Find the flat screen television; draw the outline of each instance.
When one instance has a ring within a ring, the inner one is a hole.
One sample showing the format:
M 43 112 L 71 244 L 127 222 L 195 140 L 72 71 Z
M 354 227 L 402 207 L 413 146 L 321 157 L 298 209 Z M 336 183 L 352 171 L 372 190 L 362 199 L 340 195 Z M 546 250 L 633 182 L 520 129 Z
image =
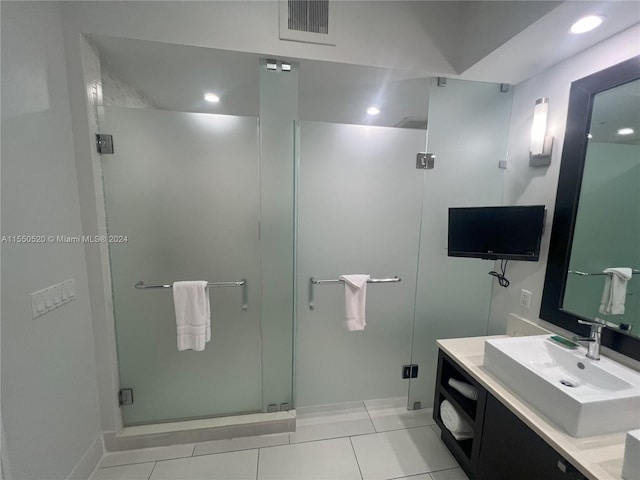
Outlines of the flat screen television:
M 456 257 L 468 257 L 494 260 L 498 259 L 511 260 L 538 261 L 545 214 L 545 208 L 542 204 L 532 206 L 506 206 L 484 207 L 449 208 L 448 237 L 448 255 Z

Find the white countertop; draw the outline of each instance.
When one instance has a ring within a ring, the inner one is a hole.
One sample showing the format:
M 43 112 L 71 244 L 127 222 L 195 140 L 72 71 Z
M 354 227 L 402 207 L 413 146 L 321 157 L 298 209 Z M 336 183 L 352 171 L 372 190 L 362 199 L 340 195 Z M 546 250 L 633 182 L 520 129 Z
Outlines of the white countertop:
M 441 349 L 458 362 L 460 366 L 551 446 L 584 475 L 591 480 L 621 480 L 625 438 L 626 432 L 589 437 L 577 438 L 572 437 L 563 431 L 506 386 L 490 374 L 484 367 L 484 341 L 487 339 L 507 337 L 502 336 L 478 337 L 438 340 L 437 343 Z

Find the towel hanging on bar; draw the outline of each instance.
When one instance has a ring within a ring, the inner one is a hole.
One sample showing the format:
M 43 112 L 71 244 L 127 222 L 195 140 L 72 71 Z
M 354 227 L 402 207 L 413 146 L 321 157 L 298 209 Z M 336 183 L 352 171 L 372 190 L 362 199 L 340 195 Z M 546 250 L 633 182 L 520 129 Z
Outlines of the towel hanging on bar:
M 248 296 L 247 279 L 242 279 L 239 281 L 217 282 L 208 282 L 206 287 L 242 287 L 242 310 L 247 312 L 248 308 Z M 173 286 L 173 284 L 146 284 L 140 280 L 133 286 L 137 289 L 171 289 Z
M 335 284 L 340 284 L 344 282 L 343 280 L 339 279 L 317 279 L 313 277 L 310 277 L 309 288 L 309 306 L 310 310 L 315 310 L 314 299 L 314 285 Z M 402 281 L 402 279 L 396 276 L 392 278 L 370 278 L 366 283 L 397 283 Z

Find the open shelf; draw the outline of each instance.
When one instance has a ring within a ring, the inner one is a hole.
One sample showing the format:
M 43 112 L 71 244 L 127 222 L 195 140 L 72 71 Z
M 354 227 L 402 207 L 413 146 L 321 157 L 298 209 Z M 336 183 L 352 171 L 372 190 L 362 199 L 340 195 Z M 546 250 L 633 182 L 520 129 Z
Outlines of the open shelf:
M 434 419 L 441 430 L 441 438 L 470 479 L 474 479 L 479 455 L 479 449 L 482 432 L 482 426 L 487 392 L 477 382 L 470 377 L 451 359 L 444 352 L 440 351 L 438 361 L 438 367 L 434 403 Z M 440 405 L 445 398 L 450 402 L 464 421 L 469 424 L 473 432 L 473 438 L 462 440 L 456 440 L 452 433 L 444 426 L 440 414 Z M 478 390 L 478 400 L 469 399 L 448 384 L 450 378 L 469 384 Z
M 447 385 L 440 385 L 439 387 L 442 395 L 457 408 L 456 409 L 471 426 L 475 423 L 476 412 L 477 408 L 477 401 L 466 398 L 456 390 Z

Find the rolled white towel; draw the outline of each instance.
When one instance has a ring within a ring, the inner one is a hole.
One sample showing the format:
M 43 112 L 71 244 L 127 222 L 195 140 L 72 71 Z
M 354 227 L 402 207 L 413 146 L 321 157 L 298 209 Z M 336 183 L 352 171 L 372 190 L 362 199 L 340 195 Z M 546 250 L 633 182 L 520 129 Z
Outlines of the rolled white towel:
M 478 400 L 478 390 L 473 386 L 465 382 L 463 382 L 450 378 L 448 382 L 449 385 L 460 393 L 467 398 L 474 400 Z
M 463 419 L 452 404 L 447 400 L 443 400 L 440 406 L 440 416 L 445 427 L 449 430 L 456 440 L 461 440 L 473 438 L 473 430 L 469 424 Z

